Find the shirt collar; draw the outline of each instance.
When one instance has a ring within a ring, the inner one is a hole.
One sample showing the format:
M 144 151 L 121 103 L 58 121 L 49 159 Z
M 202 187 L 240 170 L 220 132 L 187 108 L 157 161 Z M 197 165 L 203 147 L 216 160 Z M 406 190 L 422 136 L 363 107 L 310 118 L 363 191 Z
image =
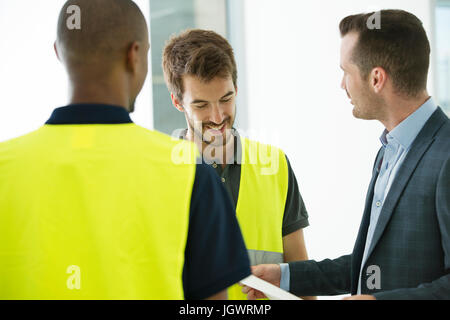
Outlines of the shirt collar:
M 428 100 L 413 113 L 404 120 L 398 125 L 390 132 L 385 129 L 383 133 L 380 138 L 381 143 L 385 146 L 392 141 L 397 143 L 401 145 L 406 151 L 410 146 L 421 130 L 425 124 L 438 107 L 434 102 L 433 98 L 430 97 Z
M 104 104 L 72 104 L 67 106 L 56 108 L 53 112 L 50 118 L 45 124 L 50 125 L 77 124 L 116 124 L 133 123 L 128 112 L 124 107 Z

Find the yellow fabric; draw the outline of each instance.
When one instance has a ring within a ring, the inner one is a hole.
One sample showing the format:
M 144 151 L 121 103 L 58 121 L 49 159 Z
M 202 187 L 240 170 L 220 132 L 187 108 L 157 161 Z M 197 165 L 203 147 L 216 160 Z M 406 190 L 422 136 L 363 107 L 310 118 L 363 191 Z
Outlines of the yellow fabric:
M 241 175 L 239 193 L 236 211 L 239 223 L 247 249 L 283 253 L 282 230 L 282 224 L 288 188 L 288 171 L 287 162 L 284 154 L 280 149 L 241 137 L 242 150 Z M 228 289 L 228 295 L 230 299 L 246 299 L 246 295 L 242 294 L 240 285 L 234 285 Z
M 196 146 L 188 142 L 172 141 L 171 137 L 131 124 L 108 125 L 46 125 L 27 135 L 0 144 L 0 299 L 183 299 L 182 275 L 189 220 L 190 201 L 195 175 Z M 181 155 L 187 161 L 180 161 Z

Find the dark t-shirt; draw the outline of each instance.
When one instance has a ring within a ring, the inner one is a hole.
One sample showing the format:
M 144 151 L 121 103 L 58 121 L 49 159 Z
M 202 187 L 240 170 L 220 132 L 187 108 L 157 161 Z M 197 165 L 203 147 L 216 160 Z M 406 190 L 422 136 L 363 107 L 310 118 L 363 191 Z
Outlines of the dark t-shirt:
M 288 168 L 288 188 L 284 212 L 282 228 L 282 235 L 283 237 L 302 228 L 309 226 L 308 214 L 303 200 L 299 190 L 298 183 L 287 156 L 286 157 Z M 237 158 L 237 155 L 241 154 L 241 145 L 238 132 L 234 128 L 233 133 L 235 140 L 234 163 L 227 164 L 223 169 L 221 165 L 214 162 L 209 165 L 215 169 L 230 196 L 235 208 L 237 207 L 239 193 L 241 174 L 241 165 Z M 180 138 L 185 138 L 187 132 L 187 128 L 181 132 Z

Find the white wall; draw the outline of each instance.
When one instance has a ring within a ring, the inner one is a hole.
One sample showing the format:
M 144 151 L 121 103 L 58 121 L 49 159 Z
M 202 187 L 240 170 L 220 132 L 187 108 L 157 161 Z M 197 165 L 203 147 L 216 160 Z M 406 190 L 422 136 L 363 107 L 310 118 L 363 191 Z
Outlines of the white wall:
M 141 92 L 137 98 L 135 107 L 135 111 L 131 114 L 131 118 L 135 123 L 148 129 L 153 129 L 153 109 L 152 86 L 152 71 L 151 60 L 152 48 L 151 46 L 148 59 L 149 63 L 148 70 L 148 75 Z M 133 0 L 140 8 L 146 19 L 148 28 L 150 28 L 150 5 L 149 0 Z
M 213 30 L 221 35 L 225 37 L 227 29 L 226 22 L 226 0 L 194 0 L 195 20 L 195 27 L 200 29 Z
M 2 98 L 0 104 L 0 141 L 21 135 L 38 128 L 48 119 L 53 108 L 66 104 L 67 91 L 66 78 L 62 67 L 57 60 L 53 50 L 53 43 L 56 37 L 56 24 L 61 1 L 52 0 L 48 1 L 25 1 L 1 0 L 0 12 L 0 94 Z
M 56 31 L 58 15 L 64 1 L 58 0 L 35 1 L 29 0 L 1 0 L 0 7 L 0 142 L 8 139 L 22 135 L 38 128 L 48 119 L 53 109 L 68 104 L 68 89 L 67 78 L 63 67 L 56 58 L 53 49 L 53 44 L 56 37 Z M 152 127 L 151 81 L 147 80 L 142 92 L 136 103 L 136 110 L 132 117 L 135 122 L 148 128 Z M 141 7 L 148 20 L 148 0 L 138 0 L 137 2 Z
M 310 227 L 304 229 L 310 258 L 320 260 L 351 253 L 357 234 L 363 211 L 365 197 L 375 156 L 380 146 L 379 138 L 383 129 L 382 125 L 376 122 L 358 120 L 352 117 L 352 106 L 340 85 L 343 74 L 339 67 L 339 57 L 340 39 L 338 27 L 340 20 L 346 15 L 388 8 L 401 8 L 416 14 L 423 22 L 427 31 L 431 30 L 432 18 L 430 0 L 338 0 L 307 1 L 287 0 L 246 0 L 245 14 L 247 86 L 249 130 L 255 138 L 275 144 L 283 148 L 290 160 L 297 177 L 300 189 L 310 215 Z M 432 93 L 432 76 L 430 87 Z

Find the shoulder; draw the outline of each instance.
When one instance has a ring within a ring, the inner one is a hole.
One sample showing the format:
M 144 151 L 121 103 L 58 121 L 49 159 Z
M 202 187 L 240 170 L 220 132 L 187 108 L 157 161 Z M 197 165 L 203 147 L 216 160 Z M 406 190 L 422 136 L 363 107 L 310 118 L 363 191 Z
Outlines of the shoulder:
M 447 119 L 436 135 L 436 139 L 439 143 L 443 144 L 450 145 L 450 119 Z
M 192 145 L 194 144 L 190 142 L 185 140 L 180 139 L 178 135 L 172 134 L 174 135 L 169 135 L 165 133 L 154 130 L 151 130 L 140 126 L 133 123 L 132 128 L 133 128 L 135 133 L 140 135 L 145 138 L 149 141 L 156 142 L 158 142 L 162 145 L 167 145 L 171 146 L 179 144 L 186 145 Z
M 258 158 L 261 160 L 271 160 L 277 158 L 285 164 L 287 159 L 284 152 L 281 148 L 274 145 L 242 137 L 241 142 L 243 146 L 243 152 L 248 154 L 245 156 L 250 158 L 250 160 Z
M 430 149 L 432 156 L 442 160 L 447 160 L 450 156 L 450 119 L 447 118 L 445 122 L 442 126 L 437 132 L 434 139 L 432 146 Z
M 137 125 L 133 125 L 133 129 L 140 140 L 139 142 L 143 147 L 147 146 L 152 149 L 154 154 L 158 154 L 165 155 L 169 154 L 173 163 L 176 164 L 194 164 L 198 163 L 197 158 L 199 154 L 198 150 L 194 143 L 186 140 L 182 140 L 177 136 L 170 136 L 164 133 L 153 130 L 150 130 Z
M 0 144 L 0 153 L 11 152 L 15 150 L 21 150 L 19 149 L 25 150 L 33 147 L 34 146 L 33 141 L 35 141 L 37 137 L 39 137 L 40 133 L 42 133 L 44 127 L 41 127 L 41 128 L 23 135 L 9 139 L 5 141 L 1 141 Z

